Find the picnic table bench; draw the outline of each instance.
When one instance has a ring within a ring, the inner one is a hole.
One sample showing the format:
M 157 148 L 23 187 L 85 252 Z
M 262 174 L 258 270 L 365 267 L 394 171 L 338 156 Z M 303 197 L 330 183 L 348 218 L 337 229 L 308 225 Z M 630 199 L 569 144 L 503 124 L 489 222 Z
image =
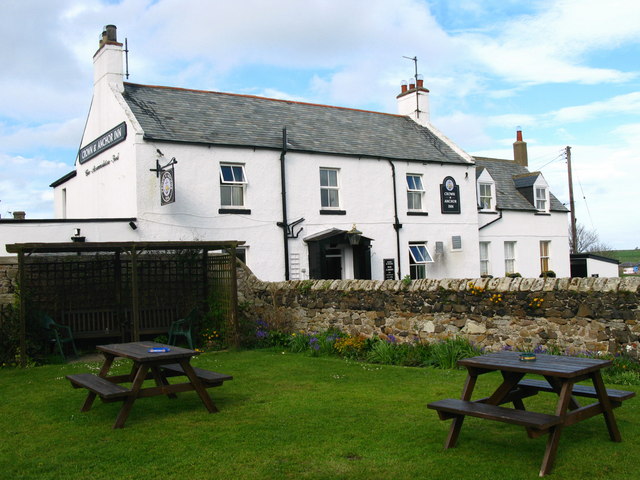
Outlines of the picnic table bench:
M 221 386 L 225 381 L 232 380 L 231 376 L 191 366 L 190 359 L 198 353 L 189 349 L 150 342 L 130 342 L 132 343 L 103 345 L 96 347 L 105 354 L 105 361 L 98 375 L 86 373 L 67 375 L 66 377 L 74 388 L 86 388 L 88 392 L 85 402 L 80 410 L 84 412 L 90 409 L 97 396 L 105 403 L 119 401 L 123 401 L 123 405 L 119 413 L 113 428 L 122 428 L 136 399 L 166 394 L 170 398 L 176 398 L 176 393 L 195 390 L 210 414 L 218 411 L 206 390 L 211 387 Z M 116 356 L 133 360 L 133 366 L 129 374 L 119 375 L 107 375 Z M 178 383 L 169 383 L 167 377 L 186 376 L 188 381 Z M 154 380 L 155 386 L 143 387 L 144 380 Z M 123 386 L 122 383 L 131 383 L 130 387 Z
M 610 360 L 541 355 L 533 362 L 521 362 L 517 352 L 499 352 L 461 360 L 457 363 L 467 368 L 468 374 L 460 399 L 449 398 L 428 403 L 428 408 L 436 410 L 441 420 L 453 419 L 445 444 L 445 448 L 455 447 L 465 417 L 469 416 L 523 426 L 531 438 L 549 434 L 539 476 L 543 476 L 551 471 L 556 455 L 562 429 L 597 415 L 603 415 L 611 441 L 621 442 L 621 437 L 612 409 L 622 406 L 622 402 L 635 396 L 635 392 L 605 388 L 600 370 L 612 364 Z M 559 395 L 554 415 L 525 410 L 523 399 L 533 396 L 541 392 L 551 392 Z M 471 401 L 472 395 L 478 376 L 498 370 L 504 379 L 491 396 Z M 582 407 L 574 397 L 585 397 L 597 400 L 593 403 Z M 527 373 L 543 376 L 546 380 L 523 378 Z M 590 379 L 593 385 L 582 385 L 576 383 Z M 512 403 L 514 408 L 502 407 L 507 403 Z

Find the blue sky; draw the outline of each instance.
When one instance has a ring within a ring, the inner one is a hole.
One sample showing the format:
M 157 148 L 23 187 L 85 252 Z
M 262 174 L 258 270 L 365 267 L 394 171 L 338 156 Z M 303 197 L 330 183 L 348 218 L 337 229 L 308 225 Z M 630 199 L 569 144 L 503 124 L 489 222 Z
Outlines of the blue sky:
M 633 0 L 531 0 L 526 2 L 505 0 L 246 0 L 240 3 L 220 0 L 4 0 L 0 5 L 0 65 L 0 217 L 10 217 L 9 211 L 25 210 L 28 218 L 52 218 L 53 208 L 51 182 L 72 170 L 92 96 L 92 60 L 103 25 L 117 24 L 119 41 L 128 38 L 130 82 L 249 94 L 395 113 L 400 83 L 413 75 L 413 63 L 403 56 L 418 56 L 418 68 L 430 93 L 431 123 L 471 155 L 511 158 L 516 126 L 521 126 L 528 143 L 530 170 L 541 170 L 559 200 L 568 202 L 567 168 L 562 152 L 571 145 L 577 222 L 598 233 L 601 241 L 615 249 L 640 248 L 640 216 L 638 188 L 640 178 L 640 2 Z

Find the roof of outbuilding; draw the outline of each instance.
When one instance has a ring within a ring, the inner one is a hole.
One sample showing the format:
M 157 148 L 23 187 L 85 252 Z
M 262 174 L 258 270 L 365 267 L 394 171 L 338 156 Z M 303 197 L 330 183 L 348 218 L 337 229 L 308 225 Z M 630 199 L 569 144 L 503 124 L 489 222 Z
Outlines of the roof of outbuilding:
M 405 116 L 244 95 L 125 83 L 123 97 L 143 129 L 145 138 L 150 140 L 277 149 L 282 149 L 282 128 L 287 127 L 288 149 L 308 152 L 457 164 L 470 164 L 467 160 L 457 153 L 435 133 Z
M 507 160 L 481 157 L 474 157 L 476 164 L 476 168 L 486 168 L 495 182 L 496 192 L 496 205 L 498 209 L 512 210 L 538 211 L 518 190 L 518 187 L 522 188 L 525 184 L 531 186 L 539 174 L 539 172 L 530 172 L 524 167 L 511 160 Z M 550 192 L 550 211 L 566 212 L 569 210 Z M 516 181 L 521 182 L 516 185 Z

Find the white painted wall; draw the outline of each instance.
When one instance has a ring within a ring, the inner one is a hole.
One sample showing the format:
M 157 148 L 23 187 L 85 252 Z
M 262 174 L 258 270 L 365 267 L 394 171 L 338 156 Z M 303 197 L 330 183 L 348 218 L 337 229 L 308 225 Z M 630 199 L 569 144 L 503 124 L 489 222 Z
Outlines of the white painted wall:
M 504 241 L 516 241 L 516 271 L 524 277 L 537 277 L 541 274 L 540 261 L 540 241 L 550 241 L 550 256 L 549 265 L 558 277 L 570 277 L 570 264 L 567 223 L 567 213 L 553 212 L 549 214 L 538 214 L 531 212 L 503 211 L 501 220 L 498 214 L 480 214 L 480 224 L 486 224 L 485 217 L 490 217 L 495 222 L 479 230 L 479 241 L 490 242 L 489 250 L 490 274 L 497 278 L 505 275 L 504 255 Z
M 610 278 L 609 277 L 619 277 L 619 269 L 617 264 L 599 260 L 594 258 L 587 258 L 587 275 L 590 277 L 594 276 Z

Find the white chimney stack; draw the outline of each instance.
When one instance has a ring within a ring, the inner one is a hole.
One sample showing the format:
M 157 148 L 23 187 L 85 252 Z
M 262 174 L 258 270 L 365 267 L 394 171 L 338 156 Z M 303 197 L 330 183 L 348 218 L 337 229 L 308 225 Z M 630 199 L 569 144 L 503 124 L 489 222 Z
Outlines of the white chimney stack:
M 94 88 L 103 82 L 107 85 L 115 84 L 118 88 L 120 92 L 124 91 L 123 82 L 123 44 L 117 41 L 117 28 L 113 25 L 106 25 L 99 40 L 99 48 L 94 57 Z
M 418 123 L 425 125 L 429 123 L 429 105 L 428 98 L 429 90 L 424 87 L 423 77 L 419 75 L 415 78 L 410 79 L 407 86 L 407 82 L 403 81 L 401 85 L 401 93 L 397 96 L 398 114 L 408 116 Z

